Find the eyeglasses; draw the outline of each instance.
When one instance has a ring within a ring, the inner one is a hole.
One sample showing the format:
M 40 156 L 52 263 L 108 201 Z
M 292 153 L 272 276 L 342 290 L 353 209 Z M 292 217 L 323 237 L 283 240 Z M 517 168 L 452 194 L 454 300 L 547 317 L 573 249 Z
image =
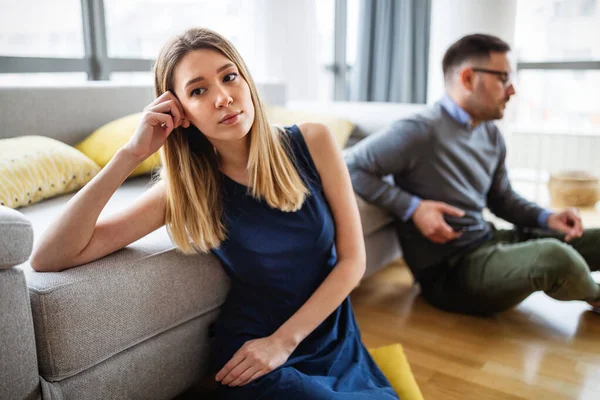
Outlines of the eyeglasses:
M 513 81 L 511 74 L 509 72 L 480 68 L 472 68 L 473 71 L 478 72 L 490 74 L 498 76 L 500 81 L 504 86 L 506 88 L 507 88 L 512 85 Z

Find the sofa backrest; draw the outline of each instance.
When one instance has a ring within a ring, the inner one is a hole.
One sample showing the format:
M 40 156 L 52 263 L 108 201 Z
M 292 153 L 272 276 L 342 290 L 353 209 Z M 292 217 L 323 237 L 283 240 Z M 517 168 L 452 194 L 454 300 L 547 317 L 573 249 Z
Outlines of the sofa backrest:
M 50 137 L 71 145 L 77 144 L 102 125 L 115 119 L 130 114 L 139 112 L 154 99 L 153 88 L 147 85 L 126 85 L 109 82 L 88 82 L 81 85 L 59 86 L 0 87 L 0 120 L 2 124 L 0 131 L 0 139 L 30 135 L 38 135 Z M 258 84 L 263 101 L 267 104 L 284 105 L 286 100 L 285 85 L 276 83 Z
M 294 110 L 307 111 L 317 113 L 325 113 L 337 116 L 348 120 L 355 124 L 356 128 L 352 135 L 360 138 L 379 131 L 395 121 L 410 116 L 427 108 L 427 105 L 421 104 L 378 102 L 320 102 L 298 101 L 290 101 L 285 107 Z

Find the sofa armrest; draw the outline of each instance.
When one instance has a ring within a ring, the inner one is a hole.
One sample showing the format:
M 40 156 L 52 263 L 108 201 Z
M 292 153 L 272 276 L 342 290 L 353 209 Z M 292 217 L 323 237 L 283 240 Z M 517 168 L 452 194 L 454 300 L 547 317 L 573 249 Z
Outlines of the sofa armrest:
M 0 269 L 0 399 L 24 399 L 31 400 L 40 398 L 38 366 L 35 338 L 30 301 L 23 271 L 19 268 Z
M 37 356 L 31 308 L 27 285 L 23 271 L 18 268 L 10 268 L 26 262 L 32 250 L 33 242 L 33 232 L 31 222 L 23 214 L 0 205 L 0 399 L 39 399 L 40 395 Z
M 0 205 L 0 269 L 9 268 L 23 263 L 28 260 L 32 250 L 33 244 L 33 231 L 31 223 L 24 215 L 19 212 Z

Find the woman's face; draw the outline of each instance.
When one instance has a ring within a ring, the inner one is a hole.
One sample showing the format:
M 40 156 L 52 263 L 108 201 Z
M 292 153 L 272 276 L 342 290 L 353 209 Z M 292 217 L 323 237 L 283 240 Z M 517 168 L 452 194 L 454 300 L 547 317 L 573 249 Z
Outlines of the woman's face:
M 178 64 L 174 72 L 174 91 L 183 108 L 186 119 L 194 125 L 212 141 L 228 141 L 241 139 L 249 132 L 254 120 L 254 108 L 249 87 L 247 83 L 240 74 L 235 64 L 221 53 L 211 49 L 202 49 L 192 51 L 185 55 Z

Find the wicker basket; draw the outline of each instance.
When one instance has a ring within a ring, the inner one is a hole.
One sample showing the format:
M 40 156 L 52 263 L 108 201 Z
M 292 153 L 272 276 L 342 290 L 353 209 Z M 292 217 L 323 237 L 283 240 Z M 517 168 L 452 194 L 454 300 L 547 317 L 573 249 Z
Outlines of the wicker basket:
M 599 178 L 588 172 L 584 171 L 563 171 L 550 174 L 550 178 L 548 186 L 552 207 L 593 207 L 600 198 L 600 183 Z

